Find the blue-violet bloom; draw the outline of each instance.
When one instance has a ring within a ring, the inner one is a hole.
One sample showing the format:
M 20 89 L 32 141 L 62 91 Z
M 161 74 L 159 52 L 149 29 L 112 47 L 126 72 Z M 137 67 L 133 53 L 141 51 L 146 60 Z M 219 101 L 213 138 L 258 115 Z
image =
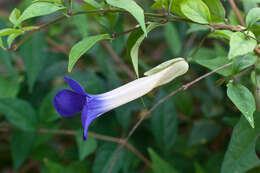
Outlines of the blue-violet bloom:
M 79 83 L 67 77 L 63 77 L 73 91 L 65 89 L 58 92 L 54 98 L 54 106 L 58 113 L 64 117 L 68 117 L 76 114 L 77 113 L 81 112 L 81 117 L 82 125 L 84 129 L 83 134 L 83 139 L 86 140 L 88 128 L 92 121 L 99 116 L 115 108 L 127 103 L 140 97 L 151 91 L 154 88 L 160 86 L 169 82 L 175 78 L 186 73 L 188 69 L 188 63 L 182 58 L 176 58 L 169 61 L 165 62 L 158 66 L 145 73 L 146 77 L 139 78 L 133 81 L 111 91 L 101 94 L 95 95 L 87 94 L 84 90 Z

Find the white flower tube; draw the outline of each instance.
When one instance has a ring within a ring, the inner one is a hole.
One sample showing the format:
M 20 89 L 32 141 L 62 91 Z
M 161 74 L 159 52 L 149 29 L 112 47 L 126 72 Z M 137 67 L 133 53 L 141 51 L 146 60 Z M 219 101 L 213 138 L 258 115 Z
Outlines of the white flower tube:
M 161 64 L 156 67 L 145 73 L 146 77 L 142 77 L 120 87 L 108 92 L 102 94 L 94 95 L 87 94 L 80 85 L 80 84 L 73 80 L 69 78 L 65 77 L 65 79 L 73 91 L 67 90 L 62 90 L 55 95 L 54 102 L 54 106 L 57 111 L 60 114 L 65 117 L 73 115 L 81 111 L 82 113 L 82 124 L 84 128 L 84 139 L 88 138 L 87 137 L 87 131 L 88 127 L 93 120 L 99 116 L 113 109 L 145 95 L 153 89 L 164 84 L 168 83 L 177 77 L 182 75 L 187 72 L 189 67 L 187 62 L 182 58 L 176 58 Z

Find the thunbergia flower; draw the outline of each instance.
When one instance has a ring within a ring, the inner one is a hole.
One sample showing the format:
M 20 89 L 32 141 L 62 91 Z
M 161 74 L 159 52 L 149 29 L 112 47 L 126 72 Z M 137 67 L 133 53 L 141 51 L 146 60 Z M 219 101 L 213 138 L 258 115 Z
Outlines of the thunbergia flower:
M 76 114 L 77 113 L 81 112 L 81 119 L 84 130 L 83 133 L 83 139 L 86 140 L 88 128 L 92 121 L 99 116 L 115 108 L 127 103 L 140 97 L 151 91 L 154 88 L 160 86 L 169 82 L 175 78 L 186 73 L 188 69 L 188 63 L 182 58 L 176 58 L 161 64 L 156 67 L 145 73 L 146 77 L 139 78 L 133 81 L 111 91 L 101 94 L 95 95 L 87 94 L 84 90 L 79 83 L 67 77 L 63 77 L 73 91 L 65 89 L 58 92 L 54 98 L 54 106 L 58 113 L 64 117 L 68 117 Z

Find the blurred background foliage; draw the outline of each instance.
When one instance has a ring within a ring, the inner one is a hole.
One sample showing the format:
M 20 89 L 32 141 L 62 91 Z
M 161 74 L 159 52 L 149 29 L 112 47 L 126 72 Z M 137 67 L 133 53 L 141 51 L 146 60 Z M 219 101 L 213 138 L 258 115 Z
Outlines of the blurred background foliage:
M 37 32 L 29 39 L 24 42 L 17 51 L 8 51 L 0 50 L 0 172 L 6 173 L 13 172 L 69 173 L 80 172 L 107 173 L 110 168 L 118 147 L 118 142 L 101 139 L 95 134 L 118 138 L 125 137 L 137 121 L 146 113 L 148 109 L 173 90 L 190 81 L 220 66 L 228 62 L 226 58 L 229 48 L 227 40 L 217 39 L 213 36 L 207 37 L 210 30 L 199 25 L 182 22 L 171 22 L 162 27 L 158 27 L 152 30 L 144 40 L 139 50 L 139 72 L 140 76 L 150 68 L 174 57 L 193 57 L 189 59 L 190 69 L 187 74 L 170 83 L 155 90 L 142 98 L 127 104 L 107 113 L 94 121 L 91 125 L 89 130 L 93 133 L 86 142 L 82 142 L 82 132 L 80 116 L 74 116 L 70 118 L 61 118 L 53 107 L 53 98 L 56 92 L 63 88 L 68 88 L 62 78 L 66 75 L 80 82 L 88 93 L 95 94 L 106 92 L 130 81 L 135 77 L 134 69 L 127 51 L 127 42 L 129 34 L 124 34 L 111 41 L 102 41 L 96 44 L 79 59 L 71 73 L 67 72 L 69 52 L 72 46 L 78 41 L 87 36 L 105 33 L 119 33 L 133 28 L 136 23 L 135 19 L 127 15 L 117 13 L 84 15 L 72 16 L 41 31 Z M 228 172 L 229 168 L 241 172 L 258 172 L 260 168 L 260 162 L 257 157 L 260 150 L 260 146 L 255 137 L 259 131 L 259 127 L 252 131 L 248 123 L 243 118 L 234 132 L 233 128 L 239 121 L 241 114 L 227 97 L 225 81 L 233 69 L 230 67 L 208 77 L 188 90 L 178 93 L 163 103 L 148 116 L 128 142 L 153 164 L 153 169 L 126 147 L 121 151 L 112 169 L 113 173 L 163 172 L 196 173 L 215 173 L 224 172 Z M 31 4 L 31 0 L 0 0 L 0 29 L 12 27 L 8 19 L 11 12 L 15 7 L 22 11 Z M 27 25 L 37 26 L 55 19 L 61 15 L 57 12 L 46 16 L 36 18 L 26 21 Z M 237 3 L 243 15 L 247 13 L 251 8 L 256 7 L 260 1 L 254 0 L 242 0 Z M 238 20 L 227 1 L 222 1 L 227 17 L 231 24 L 238 24 Z M 226 155 L 227 161 L 223 161 L 232 135 L 232 131 L 237 134 L 231 144 L 243 148 L 233 155 Z M 153 0 L 138 0 L 137 3 L 147 12 L 163 12 L 160 10 L 152 10 Z M 74 0 L 72 10 L 85 10 L 93 8 L 88 4 L 78 0 Z M 247 73 L 238 80 L 253 91 L 254 87 L 250 77 L 251 73 Z M 220 61 L 211 61 L 219 57 Z M 244 135 L 243 141 L 238 135 Z M 249 162 L 251 166 L 245 166 Z M 125 67 L 129 70 L 127 74 Z

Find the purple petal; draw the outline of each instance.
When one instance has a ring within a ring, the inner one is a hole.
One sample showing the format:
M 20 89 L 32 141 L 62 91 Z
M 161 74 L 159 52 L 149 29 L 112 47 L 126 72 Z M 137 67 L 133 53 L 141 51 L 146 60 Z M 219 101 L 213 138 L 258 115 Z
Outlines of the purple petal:
M 81 86 L 78 82 L 72 79 L 65 76 L 64 78 L 66 82 L 67 82 L 71 89 L 77 93 L 84 95 L 87 95 L 83 88 Z
M 83 134 L 83 140 L 87 140 L 87 136 L 88 128 L 92 121 L 96 118 L 97 118 L 97 116 L 99 115 L 95 114 L 90 115 L 89 112 L 88 107 L 89 106 L 85 105 L 82 111 L 82 116 L 81 114 L 83 129 L 84 129 Z
M 65 117 L 70 116 L 77 113 L 81 111 L 85 103 L 86 99 L 86 97 L 82 95 L 69 90 L 60 90 L 62 91 L 58 92 L 54 98 L 54 106 L 58 113 L 63 116 Z

